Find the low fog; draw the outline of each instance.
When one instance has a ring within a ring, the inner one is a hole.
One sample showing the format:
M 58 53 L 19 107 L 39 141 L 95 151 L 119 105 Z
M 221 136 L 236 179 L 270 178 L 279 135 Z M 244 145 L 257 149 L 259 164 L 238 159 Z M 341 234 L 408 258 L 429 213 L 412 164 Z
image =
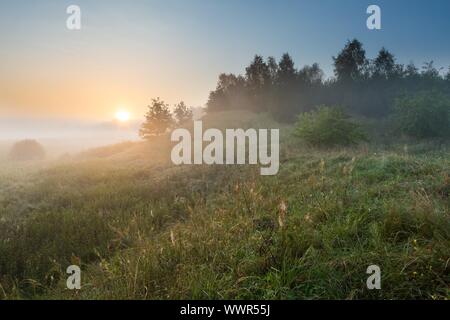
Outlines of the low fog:
M 12 118 L 0 118 L 0 158 L 4 158 L 13 144 L 18 141 L 26 139 L 32 139 L 36 140 L 43 145 L 49 157 L 58 157 L 65 154 L 77 153 L 92 148 L 127 141 L 139 139 L 138 133 L 140 124 L 140 121 L 130 121 L 126 123 L 120 123 L 116 121 L 101 122 L 61 119 Z

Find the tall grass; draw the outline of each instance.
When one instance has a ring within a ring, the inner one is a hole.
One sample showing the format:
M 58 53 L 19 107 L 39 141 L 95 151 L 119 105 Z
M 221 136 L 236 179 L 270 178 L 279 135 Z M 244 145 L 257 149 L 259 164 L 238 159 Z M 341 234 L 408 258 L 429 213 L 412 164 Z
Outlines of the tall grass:
M 259 168 L 248 166 L 197 166 L 175 167 L 163 162 L 113 161 L 108 158 L 73 161 L 24 171 L 9 169 L 0 172 L 0 299 L 331 299 L 448 299 L 450 278 L 450 151 L 447 146 L 423 145 L 379 147 L 367 145 L 354 149 L 313 150 L 286 138 L 282 150 L 282 162 L 278 176 L 259 176 Z M 82 288 L 79 292 L 66 289 L 66 268 L 73 263 L 82 268 Z M 382 274 L 382 289 L 370 291 L 366 288 L 367 266 L 379 264 Z

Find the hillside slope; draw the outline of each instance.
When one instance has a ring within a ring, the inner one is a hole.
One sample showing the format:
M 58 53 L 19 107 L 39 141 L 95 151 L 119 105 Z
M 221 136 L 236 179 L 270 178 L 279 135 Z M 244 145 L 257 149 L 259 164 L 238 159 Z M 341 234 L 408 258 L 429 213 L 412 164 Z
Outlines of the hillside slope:
M 144 156 L 145 143 L 132 144 L 117 152 L 71 160 L 25 174 L 2 172 L 0 181 L 0 298 L 127 299 L 359 299 L 449 299 L 450 237 L 450 152 L 449 147 L 417 144 L 408 148 L 365 146 L 353 149 L 316 150 L 305 147 L 289 136 L 290 127 L 283 131 L 280 173 L 275 176 L 260 176 L 258 166 L 174 166 L 164 161 L 152 161 L 152 149 Z M 66 267 L 72 263 L 82 267 L 82 290 L 76 293 L 66 289 Z M 379 265 L 382 272 L 382 290 L 368 290 L 366 268 L 373 264 Z

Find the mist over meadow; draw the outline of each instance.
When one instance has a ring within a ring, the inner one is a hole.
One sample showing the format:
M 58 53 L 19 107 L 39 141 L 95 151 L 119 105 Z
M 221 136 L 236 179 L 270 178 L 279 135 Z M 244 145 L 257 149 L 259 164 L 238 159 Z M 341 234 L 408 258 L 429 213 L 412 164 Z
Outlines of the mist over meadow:
M 132 121 L 125 123 L 120 123 L 116 120 L 108 121 L 94 121 L 53 118 L 9 117 L 0 117 L 0 157 L 4 156 L 5 152 L 14 142 L 27 139 L 34 139 L 39 141 L 45 148 L 51 157 L 57 157 L 67 153 L 76 153 L 91 148 L 125 141 L 138 139 L 138 131 L 141 121 Z

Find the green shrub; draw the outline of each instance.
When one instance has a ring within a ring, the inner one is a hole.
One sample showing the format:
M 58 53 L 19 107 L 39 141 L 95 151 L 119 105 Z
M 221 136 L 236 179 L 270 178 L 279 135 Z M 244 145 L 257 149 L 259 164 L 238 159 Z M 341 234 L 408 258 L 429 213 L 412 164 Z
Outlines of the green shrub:
M 437 91 L 420 92 L 415 95 L 398 98 L 395 103 L 395 110 L 394 119 L 396 124 L 396 128 L 402 133 L 408 136 L 416 138 L 425 138 L 446 137 L 450 137 L 450 99 L 443 94 Z
M 358 142 L 366 140 L 366 136 L 360 125 L 350 120 L 350 116 L 347 114 L 340 108 L 324 106 L 318 106 L 316 110 L 308 113 L 304 113 L 300 115 L 296 124 L 296 135 L 304 140 L 309 144 L 316 146 L 335 146 L 340 145 L 344 146 L 357 144 Z

